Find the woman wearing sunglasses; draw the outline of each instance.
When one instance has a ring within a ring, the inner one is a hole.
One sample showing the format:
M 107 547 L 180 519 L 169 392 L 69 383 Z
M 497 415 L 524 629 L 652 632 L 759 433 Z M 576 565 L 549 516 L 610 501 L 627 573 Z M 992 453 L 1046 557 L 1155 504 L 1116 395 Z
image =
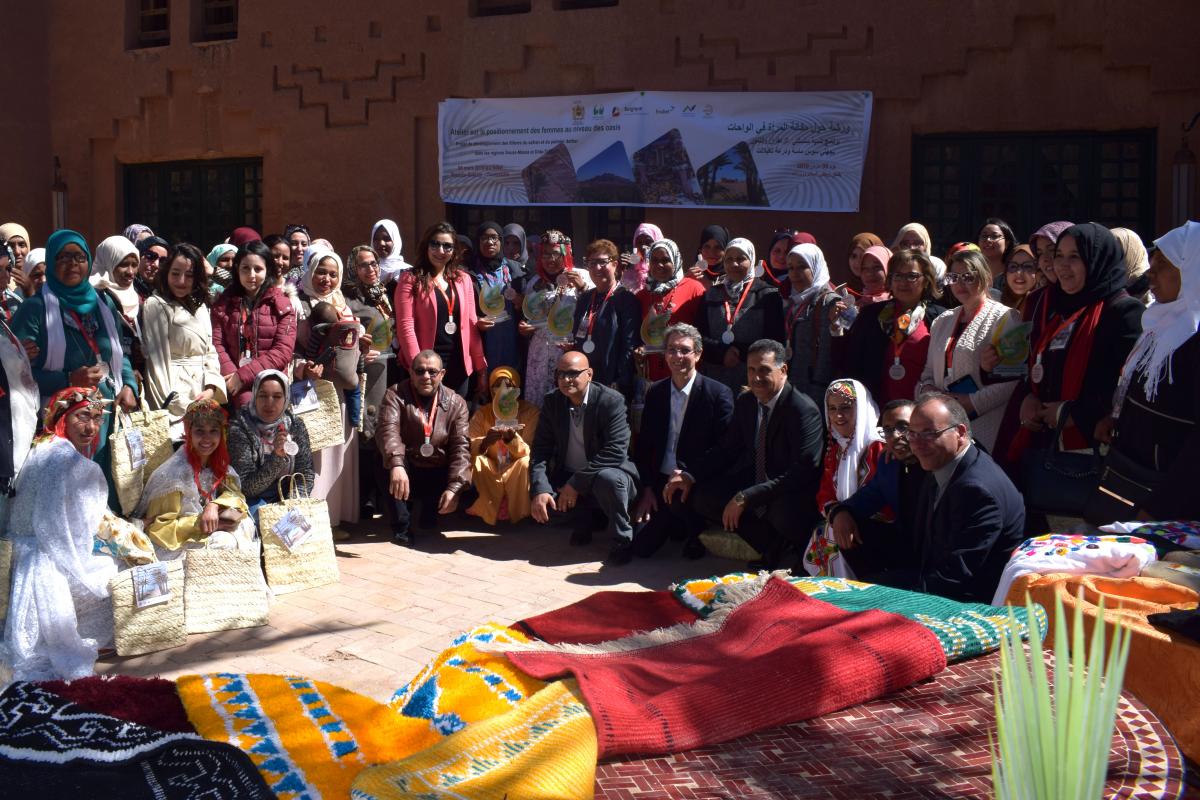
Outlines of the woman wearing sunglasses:
M 407 369 L 417 354 L 424 350 L 433 350 L 442 358 L 445 372 L 442 384 L 466 398 L 469 387 L 469 378 L 474 374 L 478 375 L 477 392 L 482 395 L 487 394 L 486 375 L 487 364 L 481 335 L 478 329 L 473 280 L 455 257 L 457 231 L 447 222 L 439 222 L 425 231 L 418 246 L 416 262 L 412 269 L 402 274 L 395 291 L 394 304 L 397 316 L 397 336 L 400 347 L 400 364 Z

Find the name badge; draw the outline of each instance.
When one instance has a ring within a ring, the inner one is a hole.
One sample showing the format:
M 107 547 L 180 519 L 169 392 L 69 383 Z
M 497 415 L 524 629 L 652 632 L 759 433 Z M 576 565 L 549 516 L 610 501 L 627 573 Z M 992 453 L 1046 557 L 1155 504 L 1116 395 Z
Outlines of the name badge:
M 1072 323 L 1056 334 L 1048 345 L 1048 349 L 1052 351 L 1064 350 L 1069 342 L 1076 323 Z

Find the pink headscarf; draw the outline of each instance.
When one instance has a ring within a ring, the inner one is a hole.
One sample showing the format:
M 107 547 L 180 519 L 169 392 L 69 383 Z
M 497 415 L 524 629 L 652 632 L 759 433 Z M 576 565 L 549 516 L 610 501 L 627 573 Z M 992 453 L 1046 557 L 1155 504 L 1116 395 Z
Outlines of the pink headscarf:
M 645 287 L 649 268 L 648 263 L 649 251 L 641 255 L 637 264 L 623 272 L 620 283 L 634 293 L 640 292 Z M 636 229 L 633 237 L 634 243 L 643 234 L 651 237 L 651 243 L 665 239 L 661 230 L 657 225 L 643 222 Z
M 885 276 L 886 277 L 889 262 L 892 256 L 892 251 L 884 245 L 873 245 L 864 251 L 864 256 L 871 255 L 875 257 L 883 265 Z M 879 294 L 869 295 L 864 291 L 862 295 L 863 305 L 889 299 L 890 295 L 886 290 Z

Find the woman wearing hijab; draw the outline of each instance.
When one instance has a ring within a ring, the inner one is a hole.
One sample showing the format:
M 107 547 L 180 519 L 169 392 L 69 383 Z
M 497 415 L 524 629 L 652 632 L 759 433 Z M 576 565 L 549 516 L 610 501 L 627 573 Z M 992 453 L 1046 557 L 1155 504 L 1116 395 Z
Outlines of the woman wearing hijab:
M 93 555 L 94 536 L 107 509 L 108 491 L 104 475 L 93 459 L 107 402 L 90 386 L 62 388 L 51 397 L 45 412 L 44 434 L 27 458 L 16 482 L 8 531 L 13 543 L 11 591 L 1 659 L 13 669 L 13 680 L 31 681 L 82 678 L 92 674 L 98 649 L 110 645 L 112 634 L 112 612 L 108 583 L 118 570 L 112 558 Z
M 153 294 L 157 276 L 160 271 L 165 268 L 170 252 L 170 245 L 163 239 L 153 235 L 140 239 L 136 246 L 141 256 L 138 273 L 134 280 L 134 288 L 144 301 Z
M 781 342 L 784 337 L 782 298 L 777 290 L 754 277 L 755 247 L 748 239 L 734 238 L 724 250 L 724 275 L 719 283 L 706 291 L 697 323 L 703 339 L 703 373 L 729 387 L 736 393 L 746 382 L 746 353 L 755 340 L 766 338 Z
M 688 275 L 702 282 L 707 289 L 712 287 L 721 276 L 724 268 L 724 252 L 732 237 L 727 228 L 719 225 L 711 225 L 704 228 L 701 234 L 699 248 L 695 263 L 688 268 Z
M 792 385 L 810 397 L 818 406 L 824 402 L 824 395 L 833 374 L 831 336 L 828 320 L 828 310 L 839 298 L 830 285 L 829 269 L 822 251 L 814 244 L 805 243 L 794 246 L 787 255 L 788 273 L 791 291 L 784 303 L 785 344 L 789 367 L 788 378 Z
M 662 230 L 656 225 L 644 222 L 636 228 L 633 239 L 633 248 L 631 252 L 621 254 L 620 261 L 621 284 L 635 295 L 645 288 L 647 276 L 649 272 L 649 249 L 652 244 L 663 239 Z
M 235 415 L 229 427 L 228 449 L 231 467 L 241 480 L 241 486 L 251 513 L 257 521 L 257 511 L 263 504 L 280 502 L 278 481 L 296 473 L 304 474 L 306 487 L 311 490 L 315 476 L 309 436 L 303 421 L 292 413 L 290 399 L 290 384 L 285 374 L 279 370 L 267 369 L 255 376 L 251 389 L 252 402 L 245 404 Z
M 44 399 L 69 386 L 96 388 L 104 399 L 115 400 L 122 409 L 131 411 L 137 407 L 137 383 L 129 354 L 122 348 L 118 306 L 110 297 L 99 295 L 87 279 L 92 258 L 85 241 L 78 232 L 62 229 L 51 235 L 46 248 L 50 267 L 41 291 L 23 302 L 12 320 L 12 333 L 22 342 L 33 342 L 38 354 L 31 359 L 33 375 Z M 98 446 L 93 458 L 101 467 L 106 477 L 110 475 L 111 461 L 108 439 L 112 419 L 106 415 L 101 423 Z
M 289 224 L 285 226 L 283 237 L 291 250 L 290 266 L 285 280 L 294 286 L 300 286 L 307 262 L 307 251 L 312 240 L 311 234 L 306 226 L 302 224 Z
M 372 247 L 380 259 L 380 267 L 381 279 L 384 284 L 390 284 L 397 280 L 402 272 L 411 268 L 402 255 L 402 238 L 397 224 L 392 219 L 380 219 L 372 228 L 370 240 Z
M 1149 255 L 1140 237 L 1136 232 L 1124 227 L 1110 229 L 1120 244 L 1125 259 L 1127 279 L 1126 291 L 1145 306 L 1151 299 L 1149 287 Z
M 829 384 L 822 403 L 829 439 L 824 458 L 821 482 L 815 499 L 823 521 L 813 534 L 803 556 L 804 569 L 811 575 L 825 576 L 854 577 L 853 572 L 842 557 L 826 517 L 835 504 L 846 500 L 873 477 L 886 444 L 878 431 L 879 413 L 877 405 L 864 385 L 856 380 L 838 379 Z
M 284 370 L 290 365 L 295 348 L 297 328 L 296 316 L 291 302 L 278 287 L 275 262 L 264 242 L 256 240 L 235 251 L 232 263 L 232 281 L 212 309 L 213 344 L 217 354 L 226 392 L 235 411 L 248 404 L 252 399 L 251 383 L 257 375 L 267 370 Z
M 985 257 L 976 249 L 959 251 L 952 258 L 945 284 L 961 305 L 936 318 L 931 324 L 929 346 L 916 397 L 930 390 L 951 394 L 972 417 L 972 436 L 990 453 L 994 447 L 1005 409 L 1015 387 L 1015 381 L 988 383 L 983 378 L 979 362 L 979 353 L 983 346 L 991 343 L 996 327 L 1020 324 L 1020 314 L 992 299 L 988 288 L 992 280 Z
M 146 365 L 145 375 L 147 400 L 151 409 L 166 409 L 171 419 L 171 437 L 178 442 L 184 433 L 182 419 L 188 407 L 195 401 L 215 398 L 220 405 L 227 401 L 226 383 L 221 374 L 219 357 L 213 342 L 212 320 L 206 302 L 208 296 L 203 255 L 194 245 L 182 243 L 175 246 L 155 276 L 155 292 L 143 305 L 140 324 Z
M 632 397 L 636 377 L 633 354 L 641 320 L 640 305 L 635 296 L 620 282 L 621 270 L 620 254 L 616 244 L 605 238 L 589 243 L 586 253 L 586 265 L 594 286 L 580 296 L 574 315 L 574 348 L 587 354 L 593 375 L 592 380 L 602 385 L 615 388 L 627 397 Z
M 646 335 L 651 331 L 664 331 L 670 326 L 682 323 L 694 325 L 700 312 L 706 288 L 702 282 L 685 274 L 681 252 L 673 240 L 661 239 L 652 243 L 648 252 L 649 269 L 645 288 L 637 294 L 641 312 L 640 340 L 645 361 L 646 376 L 651 382 L 670 376 L 663 352 L 644 353 Z
M 359 245 L 352 249 L 349 256 L 349 275 L 343 293 L 352 312 L 364 327 L 372 350 L 380 357 L 390 357 L 394 340 L 394 312 L 391 301 L 391 293 L 383 281 L 378 253 L 370 245 Z
M 26 282 L 23 292 L 24 297 L 30 297 L 40 292 L 41 288 L 45 281 L 46 263 L 46 252 L 44 248 L 34 248 L 27 254 L 25 262 Z
M 134 223 L 126 227 L 121 235 L 127 239 L 136 246 L 141 240 L 154 235 L 153 230 L 148 226 L 142 224 Z
M 184 436 L 182 445 L 150 476 L 134 514 L 145 521 L 145 533 L 154 543 L 159 560 L 170 560 L 182 557 L 186 549 L 202 547 L 256 552 L 259 548 L 257 532 L 242 491 L 238 474 L 231 465 L 227 441 L 227 415 L 214 399 L 203 399 L 189 405 L 183 417 Z
M 32 241 L 26 228 L 18 223 L 10 222 L 0 225 L 0 245 L 6 245 L 12 249 L 12 263 L 10 267 L 13 280 L 19 288 L 24 288 L 27 282 L 28 270 L 26 263 L 27 254 L 29 253 Z
M 1125 292 L 1126 272 L 1120 244 L 1108 229 L 1096 223 L 1082 223 L 1064 230 L 1056 243 L 1055 269 L 1059 283 L 1051 287 L 1032 324 L 1028 377 L 1016 388 L 1010 408 L 1018 404 L 1019 429 L 1007 418 L 998 440 L 1002 444 L 998 451 L 1008 466 L 1016 466 L 1029 448 L 1050 445 L 1059 421 L 1064 417 L 1062 447 L 1068 451 L 1093 445 L 1099 422 L 1111 414 L 1113 393 L 1123 364 L 1140 335 L 1143 306 Z
M 139 256 L 136 247 L 123 236 L 110 236 L 97 246 L 90 281 L 100 293 L 107 294 L 120 312 L 119 317 L 122 348 L 130 355 L 131 365 L 138 376 L 144 371 L 145 365 L 139 322 L 142 299 L 134 287 L 134 280 L 138 272 Z
M 395 290 L 400 366 L 407 370 L 420 350 L 434 349 L 442 359 L 445 370 L 443 385 L 467 398 L 471 375 L 477 376 L 479 394 L 486 393 L 486 360 L 483 341 L 477 323 L 474 283 L 470 274 L 456 258 L 457 243 L 455 229 L 447 221 L 430 226 L 421 239 L 416 265 L 402 276 Z
M 941 297 L 929 256 L 921 251 L 903 250 L 891 255 L 886 268 L 891 299 L 866 306 L 858 315 L 846 336 L 847 372 L 867 387 L 872 397 L 885 404 L 895 399 L 914 399 L 916 386 L 924 367 L 929 347 L 929 325 L 946 309 L 933 301 Z M 870 248 L 864 260 L 863 275 L 867 290 L 871 288 L 874 277 L 867 260 L 874 257 L 875 248 Z
M 861 276 L 861 265 L 862 259 L 867 250 L 872 247 L 884 248 L 883 241 L 876 235 L 869 232 L 856 234 L 851 240 L 847 257 L 848 261 L 849 275 L 847 286 L 850 294 L 855 297 L 861 295 L 863 288 L 863 282 Z
M 540 238 L 532 253 L 537 273 L 536 279 L 526 284 L 526 296 L 523 305 L 523 318 L 518 325 L 518 332 L 529 339 L 525 379 L 525 398 L 540 408 L 546 394 L 556 387 L 554 376 L 557 362 L 562 353 L 555 334 L 548 329 L 545 315 L 560 296 L 569 291 L 577 294 L 593 285 L 587 270 L 575 270 L 571 240 L 560 230 L 548 230 Z M 540 317 L 530 317 L 535 309 L 539 310 Z
M 517 327 L 518 310 L 524 289 L 525 273 L 521 266 L 505 257 L 503 251 L 503 229 L 498 223 L 489 221 L 481 224 L 476 231 L 475 256 L 469 271 L 475 285 L 475 304 L 480 316 L 475 326 L 482 337 L 485 358 L 490 367 L 508 366 L 519 370 L 522 366 Z M 486 294 L 503 300 L 503 311 L 498 315 L 505 318 L 494 321 L 485 314 L 481 303 Z
M 762 263 L 756 275 L 778 290 L 786 300 L 791 290 L 791 284 L 788 272 L 787 254 L 796 246 L 802 244 L 817 244 L 815 239 L 811 234 L 791 228 L 775 232 L 767 252 L 767 257 Z
M 478 494 L 477 500 L 467 509 L 467 513 L 480 518 L 489 525 L 495 525 L 497 521 L 519 522 L 530 515 L 529 466 L 530 449 L 539 419 L 539 407 L 520 398 L 516 405 L 516 427 L 497 427 L 496 398 L 501 393 L 519 392 L 521 386 L 519 373 L 508 367 L 501 367 L 490 371 L 489 384 L 492 400 L 479 406 L 469 421 L 468 433 L 473 469 L 473 481 Z
M 1190 221 L 1157 239 L 1149 267 L 1150 283 L 1155 301 L 1141 317 L 1143 331 L 1123 367 L 1111 420 L 1102 425 L 1096 437 L 1111 444 L 1102 475 L 1099 513 L 1105 523 L 1114 519 L 1171 520 L 1200 518 L 1200 501 L 1196 492 L 1195 457 L 1200 450 L 1200 293 L 1200 222 Z
M 212 269 L 211 278 L 210 297 L 215 300 L 225 289 L 233 285 L 237 281 L 233 269 L 233 261 L 239 247 L 231 243 L 222 243 L 214 246 L 206 256 L 206 261 Z
M 1014 248 L 1006 265 L 1005 280 L 1000 298 L 1000 303 L 1022 314 L 1030 296 L 1041 285 L 1040 272 L 1037 259 L 1029 245 L 1021 244 Z
M 524 270 L 527 266 L 529 258 L 526 232 L 520 224 L 511 223 L 503 227 L 503 254 L 507 259 L 520 265 Z

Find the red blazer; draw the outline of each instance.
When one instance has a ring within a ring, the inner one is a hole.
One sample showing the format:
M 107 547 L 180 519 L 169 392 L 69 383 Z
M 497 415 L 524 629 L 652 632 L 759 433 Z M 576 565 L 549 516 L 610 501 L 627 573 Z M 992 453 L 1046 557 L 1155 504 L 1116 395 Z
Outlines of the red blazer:
M 242 317 L 242 297 L 223 293 L 211 310 L 213 343 L 218 355 L 222 375 L 237 373 L 244 385 L 238 394 L 230 399 L 234 408 L 239 408 L 249 402 L 253 382 L 258 373 L 267 369 L 275 369 L 288 374 L 296 343 L 297 325 L 295 311 L 288 297 L 278 287 L 268 287 L 250 313 Z M 238 366 L 241 357 L 240 344 L 243 340 L 250 350 L 253 359 L 244 366 Z
M 417 354 L 423 350 L 433 348 L 437 315 L 437 296 L 434 290 L 422 293 L 411 269 L 401 275 L 395 290 L 393 306 L 396 314 L 396 333 L 399 344 L 400 365 L 407 369 Z M 454 285 L 457 293 L 456 314 L 465 370 L 468 376 L 487 367 L 482 338 L 476 327 L 477 318 L 474 295 L 474 283 L 468 271 L 460 269 Z

